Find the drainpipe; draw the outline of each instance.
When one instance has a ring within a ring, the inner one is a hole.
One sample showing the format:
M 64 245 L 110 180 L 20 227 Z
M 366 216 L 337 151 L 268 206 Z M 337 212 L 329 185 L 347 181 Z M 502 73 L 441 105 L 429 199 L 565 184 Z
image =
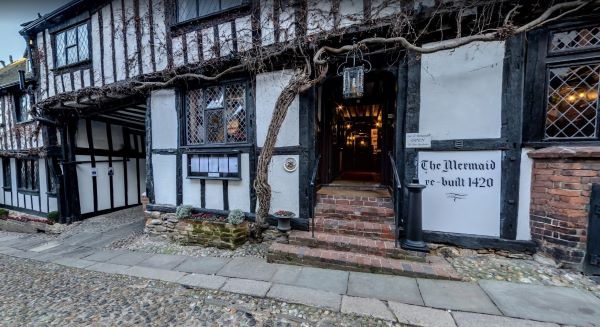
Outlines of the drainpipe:
M 422 191 L 425 187 L 425 185 L 419 184 L 419 180 L 415 178 L 412 182 L 406 186 L 409 192 L 408 205 L 408 213 L 406 223 L 406 238 L 402 241 L 401 246 L 402 249 L 421 252 L 428 252 L 428 248 L 426 244 L 423 240 L 422 221 Z

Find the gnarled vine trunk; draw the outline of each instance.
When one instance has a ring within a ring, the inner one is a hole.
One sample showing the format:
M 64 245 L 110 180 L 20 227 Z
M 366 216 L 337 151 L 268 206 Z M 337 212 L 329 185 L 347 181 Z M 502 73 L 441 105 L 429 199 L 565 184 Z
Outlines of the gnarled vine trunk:
M 268 182 L 268 169 L 272 158 L 275 145 L 280 129 L 285 118 L 289 107 L 294 100 L 296 96 L 309 82 L 309 78 L 306 71 L 296 70 L 288 83 L 284 88 L 278 97 L 274 109 L 266 138 L 258 159 L 256 174 L 256 178 L 254 182 L 259 207 L 257 211 L 255 225 L 253 231 L 254 236 L 260 241 L 262 238 L 262 233 L 268 226 L 267 220 L 269 215 L 271 200 L 271 188 Z

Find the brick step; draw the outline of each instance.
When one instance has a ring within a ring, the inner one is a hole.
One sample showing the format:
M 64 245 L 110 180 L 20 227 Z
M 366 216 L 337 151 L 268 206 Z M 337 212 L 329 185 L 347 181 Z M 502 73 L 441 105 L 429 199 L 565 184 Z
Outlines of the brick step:
M 339 205 L 344 206 L 362 207 L 379 208 L 384 208 L 393 209 L 393 203 L 392 198 L 388 196 L 384 197 L 369 197 L 359 196 L 339 195 L 321 194 L 317 194 L 316 201 L 317 204 Z
M 338 235 L 323 233 L 315 233 L 314 239 L 311 232 L 296 231 L 292 231 L 289 237 L 289 243 L 295 245 L 346 252 L 359 253 L 412 261 L 425 262 L 425 253 L 405 250 L 399 247 L 396 249 L 394 241 L 374 240 L 361 237 Z
M 374 221 L 376 222 L 381 221 L 381 222 L 393 220 L 395 214 L 393 209 L 382 207 L 366 207 L 343 205 L 321 204 L 317 204 L 315 208 L 315 216 L 327 217 L 348 220 Z
M 356 221 L 325 218 L 320 217 L 315 219 L 315 232 L 332 234 L 357 236 L 372 239 L 390 240 L 394 242 L 395 236 L 394 238 L 395 231 L 393 223 L 382 223 L 374 222 Z
M 437 257 L 427 257 L 427 262 L 418 262 L 387 258 L 379 256 L 339 251 L 306 247 L 289 244 L 273 243 L 270 247 L 267 256 L 267 261 L 273 263 L 289 264 L 346 270 L 377 273 L 423 278 L 454 280 L 461 280 L 456 272 L 444 259 Z

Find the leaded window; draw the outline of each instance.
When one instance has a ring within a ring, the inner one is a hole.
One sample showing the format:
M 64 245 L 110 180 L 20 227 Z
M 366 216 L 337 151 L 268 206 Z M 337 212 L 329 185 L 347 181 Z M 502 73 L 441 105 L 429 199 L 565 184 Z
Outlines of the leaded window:
M 233 144 L 238 143 L 244 143 L 248 141 L 248 130 L 245 83 L 235 83 L 221 86 L 215 86 L 194 90 L 188 91 L 186 95 L 186 127 L 187 145 Z
M 600 64 L 586 64 L 552 68 L 549 69 L 548 94 L 545 127 L 545 138 L 595 138 L 597 129 L 598 100 Z
M 86 23 L 68 29 L 58 33 L 55 35 L 56 57 L 56 66 L 59 67 L 71 65 L 89 60 L 90 56 L 88 34 L 88 24 Z
M 177 4 L 178 22 L 186 21 L 195 18 L 203 17 L 240 6 L 247 2 L 247 0 L 177 0 Z
M 11 173 L 10 158 L 2 158 L 2 164 L 3 182 L 3 186 L 5 190 L 11 188 L 12 182 L 11 177 Z
M 34 159 L 17 159 L 17 172 L 18 174 L 17 183 L 19 190 L 35 192 L 39 191 L 39 183 L 38 176 L 39 172 L 38 165 L 38 160 Z
M 596 47 L 600 47 L 600 26 L 594 26 L 596 27 L 583 28 L 553 33 L 550 45 L 550 52 L 568 51 L 571 50 L 582 50 Z
M 16 97 L 15 116 L 17 122 L 24 122 L 28 121 L 32 119 L 31 112 L 30 99 L 29 95 L 25 94 Z

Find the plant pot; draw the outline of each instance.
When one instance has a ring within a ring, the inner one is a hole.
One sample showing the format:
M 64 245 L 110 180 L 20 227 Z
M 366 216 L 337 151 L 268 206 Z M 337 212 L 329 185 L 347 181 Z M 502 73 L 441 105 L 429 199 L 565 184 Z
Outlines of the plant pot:
M 274 215 L 274 216 L 277 220 L 278 223 L 277 226 L 278 231 L 284 233 L 291 230 L 291 220 L 294 216 L 288 216 Z

